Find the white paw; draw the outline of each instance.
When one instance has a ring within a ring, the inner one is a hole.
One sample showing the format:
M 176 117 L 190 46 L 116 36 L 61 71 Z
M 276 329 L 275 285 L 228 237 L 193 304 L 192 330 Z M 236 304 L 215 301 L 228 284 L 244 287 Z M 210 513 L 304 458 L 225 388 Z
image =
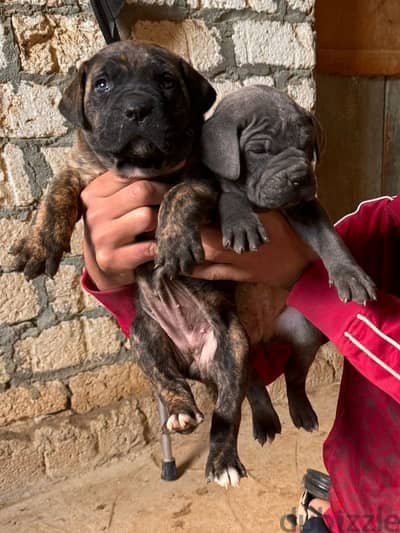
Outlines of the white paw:
M 180 413 L 177 415 L 175 414 L 170 416 L 167 421 L 166 426 L 169 431 L 184 431 L 191 427 L 195 427 L 203 421 L 203 417 L 200 413 L 196 413 L 195 418 L 188 414 Z
M 234 467 L 229 467 L 219 476 L 214 477 L 214 481 L 221 486 L 227 489 L 229 486 L 238 487 L 240 482 L 240 474 Z

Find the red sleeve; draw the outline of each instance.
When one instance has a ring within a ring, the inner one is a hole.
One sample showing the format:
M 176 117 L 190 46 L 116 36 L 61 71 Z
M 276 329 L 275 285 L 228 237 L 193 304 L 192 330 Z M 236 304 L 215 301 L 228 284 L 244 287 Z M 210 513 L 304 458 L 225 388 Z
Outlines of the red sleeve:
M 400 402 L 400 298 L 385 291 L 390 287 L 395 287 L 398 278 L 400 230 L 399 230 L 400 196 L 392 200 L 387 198 L 365 203 L 356 212 L 343 220 L 337 225 L 337 229 L 359 262 L 374 278 L 379 288 L 377 302 L 370 302 L 365 306 L 351 302 L 344 305 L 337 297 L 336 289 L 329 288 L 327 272 L 319 260 L 314 263 L 293 288 L 288 298 L 288 304 L 295 308 L 327 336 L 358 371 L 378 387 Z M 399 294 L 398 290 L 393 290 L 394 294 Z
M 100 302 L 107 310 L 111 312 L 116 319 L 121 329 L 127 337 L 128 335 L 129 337 L 131 325 L 135 317 L 134 292 L 134 285 L 128 285 L 115 289 L 99 291 L 96 287 L 86 271 L 84 270 L 81 280 L 81 284 L 84 290 L 90 294 Z

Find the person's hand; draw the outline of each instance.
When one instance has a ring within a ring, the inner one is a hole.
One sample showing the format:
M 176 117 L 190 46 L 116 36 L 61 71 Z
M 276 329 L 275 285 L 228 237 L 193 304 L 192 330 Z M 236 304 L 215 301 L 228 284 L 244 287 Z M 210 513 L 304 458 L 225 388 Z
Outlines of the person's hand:
M 192 276 L 212 280 L 221 280 L 228 279 L 240 282 L 260 282 L 284 289 L 290 289 L 307 267 L 317 256 L 311 249 L 295 232 L 289 225 L 285 218 L 277 210 L 258 214 L 271 240 L 260 247 L 258 251 L 239 254 L 223 248 L 221 231 L 209 226 L 202 231 L 202 240 L 207 262 L 195 268 Z
M 127 181 L 107 171 L 90 183 L 81 193 L 81 197 L 85 210 L 85 233 L 83 250 L 86 269 L 90 277 L 99 290 L 115 288 L 132 283 L 134 279 L 134 271 L 140 265 L 154 258 L 155 248 L 155 241 L 151 238 L 136 243 L 136 237 L 141 234 L 154 231 L 156 227 L 158 207 L 169 187 L 165 184 L 146 180 Z
M 81 197 L 86 210 L 85 221 L 84 255 L 86 268 L 90 277 L 100 290 L 119 287 L 134 282 L 134 270 L 140 265 L 154 258 L 156 244 L 153 239 L 136 242 L 137 235 L 156 230 L 158 207 L 168 189 L 167 185 L 157 182 L 142 180 L 130 183 L 108 172 L 95 180 L 83 190 Z M 295 283 L 315 255 L 290 227 L 282 215 L 275 211 L 259 214 L 271 240 L 255 252 L 250 252 L 239 255 L 223 248 L 221 232 L 217 228 L 207 227 L 202 230 L 202 239 L 205 252 L 206 262 L 195 269 L 192 276 L 214 280 L 230 279 L 235 281 L 264 282 L 276 287 L 289 288 Z

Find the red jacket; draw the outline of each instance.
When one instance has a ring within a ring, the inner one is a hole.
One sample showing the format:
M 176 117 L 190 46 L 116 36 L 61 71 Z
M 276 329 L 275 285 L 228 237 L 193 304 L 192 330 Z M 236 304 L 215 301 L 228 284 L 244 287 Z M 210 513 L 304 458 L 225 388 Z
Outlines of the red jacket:
M 343 304 L 337 297 L 336 290 L 328 286 L 327 274 L 320 261 L 316 261 L 293 288 L 287 303 L 299 310 L 333 342 L 344 356 L 345 362 L 336 419 L 333 428 L 324 445 L 324 460 L 332 481 L 330 497 L 331 508 L 324 518 L 332 532 L 340 533 L 349 531 L 400 532 L 400 298 L 400 195 L 394 198 L 386 197 L 362 203 L 356 212 L 339 221 L 336 228 L 350 248 L 357 261 L 374 279 L 379 289 L 379 301 L 364 306 L 353 303 Z M 84 273 L 82 280 L 84 288 L 98 299 L 115 316 L 126 336 L 135 315 L 131 286 L 108 291 L 96 291 Z M 266 383 L 273 381 L 282 371 L 289 352 L 284 350 L 279 353 L 256 354 L 254 364 Z

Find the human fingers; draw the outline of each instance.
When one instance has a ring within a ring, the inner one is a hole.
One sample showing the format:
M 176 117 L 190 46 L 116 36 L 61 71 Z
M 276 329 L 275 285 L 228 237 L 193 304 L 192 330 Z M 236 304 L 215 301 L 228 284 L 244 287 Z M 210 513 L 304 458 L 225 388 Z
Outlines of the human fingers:
M 112 195 L 112 201 L 108 207 L 110 215 L 114 218 L 116 218 L 134 209 L 146 206 L 156 206 L 160 205 L 170 186 L 164 183 L 145 180 L 141 180 L 133 183 L 118 191 Z
M 85 218 L 85 223 L 89 232 L 91 241 L 93 246 L 96 250 L 107 249 L 113 249 L 133 243 L 138 235 L 154 231 L 157 225 L 158 213 L 157 208 L 149 207 L 139 207 L 118 218 L 104 221 L 101 212 L 87 212 Z
M 107 275 L 123 274 L 127 272 L 132 272 L 139 266 L 153 259 L 156 251 L 156 245 L 155 241 L 143 241 L 113 249 L 101 249 L 95 251 L 95 259 L 98 266 L 103 273 Z
M 111 171 L 108 171 L 98 176 L 85 187 L 83 195 L 83 200 L 87 196 L 106 197 L 110 196 L 114 194 L 121 189 L 125 188 L 131 181 L 115 174 Z
M 122 186 L 120 182 L 114 187 L 110 186 L 108 182 L 104 187 L 104 174 L 91 183 L 82 191 L 81 196 L 83 204 L 88 212 L 98 212 L 110 219 L 117 218 L 138 207 L 159 205 L 169 188 L 167 184 L 159 182 L 155 182 L 147 180 L 138 180 L 130 183 L 126 181 Z M 113 176 L 110 181 L 118 179 Z

